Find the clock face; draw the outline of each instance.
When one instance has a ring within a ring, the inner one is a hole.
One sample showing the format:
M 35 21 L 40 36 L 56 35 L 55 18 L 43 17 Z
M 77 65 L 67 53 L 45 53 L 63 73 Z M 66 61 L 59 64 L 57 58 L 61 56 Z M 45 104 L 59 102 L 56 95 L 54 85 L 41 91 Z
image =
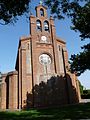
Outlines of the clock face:
M 51 63 L 51 57 L 50 56 L 46 54 L 43 54 L 39 56 L 39 62 L 44 65 L 52 64 Z
M 47 40 L 46 36 L 41 36 L 41 40 L 44 42 L 48 41 Z

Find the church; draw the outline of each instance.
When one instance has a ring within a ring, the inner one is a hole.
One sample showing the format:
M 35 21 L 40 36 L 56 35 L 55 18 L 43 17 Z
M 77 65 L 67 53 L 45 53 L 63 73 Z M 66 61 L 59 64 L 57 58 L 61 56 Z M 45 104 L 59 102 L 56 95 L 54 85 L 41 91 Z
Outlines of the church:
M 2 75 L 1 94 L 1 109 L 23 109 L 44 107 L 55 106 L 71 104 L 75 104 L 80 102 L 80 93 L 79 86 L 77 78 L 75 74 L 70 73 L 69 68 L 68 57 L 68 53 L 66 47 L 66 42 L 58 37 L 56 35 L 56 30 L 54 22 L 54 20 L 52 17 L 48 18 L 47 13 L 47 7 L 43 6 L 44 5 L 40 4 L 35 8 L 36 12 L 36 16 L 32 15 L 31 14 L 29 18 L 30 22 L 30 35 L 27 37 L 22 37 L 20 38 L 18 48 L 16 61 L 15 70 Z

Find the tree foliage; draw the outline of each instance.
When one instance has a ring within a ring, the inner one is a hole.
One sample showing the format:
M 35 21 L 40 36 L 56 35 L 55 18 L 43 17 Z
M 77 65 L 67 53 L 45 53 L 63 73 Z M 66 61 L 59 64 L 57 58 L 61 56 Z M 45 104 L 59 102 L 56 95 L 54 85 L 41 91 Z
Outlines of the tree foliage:
M 21 16 L 22 15 L 26 12 L 28 11 L 29 5 L 30 0 L 0 0 L 0 22 L 1 24 L 5 24 L 5 25 L 9 23 L 12 23 L 14 20 L 14 23 L 17 19 L 17 16 Z
M 89 62 L 90 58 L 90 43 L 82 47 L 83 51 L 83 52 L 78 53 L 80 54 L 75 55 L 75 54 L 70 56 L 72 57 L 70 58 L 71 62 L 70 61 L 71 67 L 71 72 L 74 72 L 75 71 L 78 76 L 86 70 L 88 70 L 86 69 L 90 70 L 90 60 Z
M 65 16 L 66 16 L 70 17 L 73 25 L 71 28 L 74 30 L 76 30 L 80 32 L 81 33 L 80 37 L 83 39 L 86 38 L 90 38 L 90 1 L 88 0 L 71 0 L 73 1 L 69 0 L 45 0 L 45 4 L 48 5 L 48 6 L 51 10 L 51 14 L 53 14 L 55 18 L 59 18 L 60 19 L 65 18 Z
M 61 19 L 66 17 L 65 16 L 69 17 L 71 20 L 72 24 L 71 29 L 77 31 L 81 32 L 80 33 L 81 40 L 86 40 L 84 39 L 89 38 L 90 40 L 90 0 L 46 0 L 45 3 L 51 10 L 51 13 L 55 16 L 53 17 Z M 83 51 L 76 55 L 71 55 L 70 62 L 71 65 L 70 68 L 72 72 L 76 72 L 77 75 L 79 75 L 84 72 L 84 71 L 88 69 L 90 70 L 90 61 L 89 63 L 90 57 L 90 43 L 86 45 L 85 45 L 82 47 L 81 47 Z

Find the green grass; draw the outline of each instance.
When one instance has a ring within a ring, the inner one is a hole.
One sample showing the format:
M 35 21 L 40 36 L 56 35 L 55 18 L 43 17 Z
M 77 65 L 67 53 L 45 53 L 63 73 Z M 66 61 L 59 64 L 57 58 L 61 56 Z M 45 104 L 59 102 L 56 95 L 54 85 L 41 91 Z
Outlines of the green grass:
M 90 103 L 85 103 L 87 104 L 83 104 L 73 105 L 55 108 L 41 109 L 32 109 L 28 111 L 16 111 L 12 112 L 8 111 L 1 111 L 0 114 L 0 120 L 60 120 L 64 119 L 62 120 L 67 119 L 72 120 L 76 119 L 74 120 L 79 119 L 90 119 Z

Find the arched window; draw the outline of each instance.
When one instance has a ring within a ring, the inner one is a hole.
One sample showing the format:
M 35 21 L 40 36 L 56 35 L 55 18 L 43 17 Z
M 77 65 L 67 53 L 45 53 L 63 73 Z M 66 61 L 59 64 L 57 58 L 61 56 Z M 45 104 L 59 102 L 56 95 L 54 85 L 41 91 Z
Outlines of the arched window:
M 48 21 L 44 21 L 44 29 L 45 31 L 49 31 L 49 25 Z
M 36 27 L 37 31 L 41 31 L 41 22 L 42 21 L 38 20 L 36 22 Z
M 40 16 L 44 16 L 44 11 L 41 7 L 40 12 Z
M 51 64 L 51 60 L 52 61 L 50 56 L 48 54 L 44 53 L 40 55 L 39 58 L 39 62 L 43 65 L 47 65 Z

